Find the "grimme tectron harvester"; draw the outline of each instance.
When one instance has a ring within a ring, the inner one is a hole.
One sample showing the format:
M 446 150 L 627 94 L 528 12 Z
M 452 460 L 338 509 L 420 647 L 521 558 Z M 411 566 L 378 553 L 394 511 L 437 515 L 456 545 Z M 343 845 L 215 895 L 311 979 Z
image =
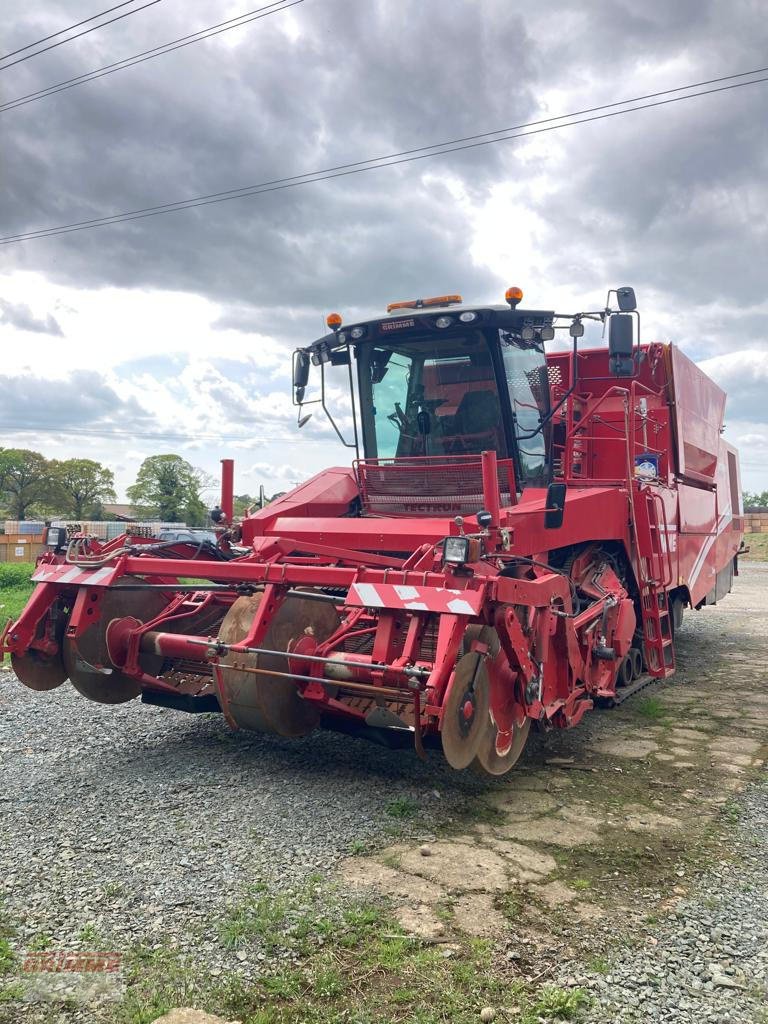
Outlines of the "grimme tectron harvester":
M 566 315 L 520 308 L 521 290 L 510 288 L 502 306 L 464 305 L 458 295 L 391 304 L 387 314 L 344 327 L 337 313 L 328 318 L 329 333 L 294 354 L 294 388 L 300 419 L 313 363 L 318 369 L 319 401 L 327 414 L 326 369 L 341 366 L 350 383 L 353 466 L 325 470 L 266 507 L 237 521 L 232 514 L 232 462 L 224 459 L 217 543 L 158 542 L 131 535 L 106 543 L 52 529 L 34 574 L 35 590 L 20 618 L 6 629 L 1 642 L 20 680 L 34 690 L 50 690 L 66 681 L 91 700 L 113 705 L 140 696 L 144 702 L 189 711 L 221 711 L 232 726 L 299 737 L 322 725 L 422 750 L 438 740 L 450 765 L 502 775 L 518 760 L 533 722 L 540 729 L 572 727 L 600 700 L 609 702 L 675 670 L 674 638 L 685 608 L 715 603 L 730 590 L 742 536 L 738 455 L 721 437 L 725 394 L 671 344 L 641 344 L 633 289 L 611 291 L 605 309 Z M 608 328 L 608 347 L 580 350 L 577 342 L 590 318 Z M 572 340 L 562 351 L 544 354 L 557 330 Z

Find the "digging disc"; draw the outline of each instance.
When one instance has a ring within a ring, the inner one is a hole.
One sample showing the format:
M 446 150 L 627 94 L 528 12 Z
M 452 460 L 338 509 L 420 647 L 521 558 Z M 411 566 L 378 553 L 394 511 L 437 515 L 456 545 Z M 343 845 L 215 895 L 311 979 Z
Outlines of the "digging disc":
M 520 723 L 515 725 L 513 733 L 512 743 L 508 750 L 501 756 L 497 751 L 497 743 L 498 731 L 490 715 L 480 745 L 477 757 L 472 766 L 479 774 L 487 774 L 493 776 L 502 776 L 512 769 L 519 759 L 524 749 L 530 729 L 531 720 L 523 715 Z
M 452 767 L 460 770 L 468 767 L 476 756 L 484 734 L 485 724 L 489 717 L 488 678 L 482 655 L 477 652 L 468 652 L 458 661 L 453 681 L 445 702 L 441 727 L 441 740 L 445 758 Z
M 515 702 L 511 710 L 512 730 L 504 734 L 500 734 L 491 709 L 484 720 L 476 756 L 471 765 L 473 771 L 481 775 L 502 776 L 512 769 L 519 759 L 525 746 L 530 729 L 531 721 L 526 715 L 523 707 Z M 489 652 L 494 664 L 500 659 L 504 658 L 496 631 L 486 627 L 478 632 L 478 639 L 488 644 Z M 489 709 L 490 705 L 490 683 L 489 685 Z
M 106 643 L 106 629 L 112 620 L 130 616 L 144 623 L 158 615 L 166 605 L 166 601 L 159 593 L 151 591 L 134 591 L 122 588 L 128 584 L 141 584 L 142 580 L 132 577 L 123 577 L 117 585 L 106 589 L 101 599 L 100 616 L 94 624 L 78 637 L 73 639 L 65 637 L 62 645 L 63 663 L 68 677 L 77 691 L 89 700 L 105 704 L 117 704 L 126 702 L 138 696 L 142 690 L 137 681 L 111 666 Z M 160 670 L 163 659 L 157 655 L 142 656 L 142 665 L 147 672 L 153 674 Z M 108 675 L 90 670 L 87 666 L 113 668 Z
M 321 715 L 320 707 L 303 699 L 296 684 L 289 680 L 225 667 L 235 662 L 247 669 L 257 668 L 275 672 L 289 672 L 288 659 L 283 654 L 259 655 L 252 654 L 240 655 L 230 653 L 221 659 L 223 696 L 231 717 L 238 727 L 248 730 L 274 732 L 287 737 L 296 738 L 306 735 L 318 726 Z M 290 643 L 310 634 L 320 643 L 336 630 L 340 621 L 334 607 L 327 603 L 291 596 L 286 599 L 273 619 L 265 637 L 258 646 L 280 652 L 287 652 Z M 219 640 L 226 643 L 237 643 L 247 635 L 262 599 L 262 594 L 236 599 L 220 626 Z
M 67 680 L 67 672 L 60 655 L 46 657 L 31 648 L 26 654 L 22 655 L 11 654 L 11 666 L 19 681 L 32 690 L 40 692 L 53 690 Z

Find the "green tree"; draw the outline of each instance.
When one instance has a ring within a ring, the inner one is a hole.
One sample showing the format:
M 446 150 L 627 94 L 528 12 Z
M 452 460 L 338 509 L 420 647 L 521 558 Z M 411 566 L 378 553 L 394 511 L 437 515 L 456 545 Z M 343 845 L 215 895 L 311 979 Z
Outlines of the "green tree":
M 141 464 L 135 484 L 127 489 L 127 496 L 142 516 L 168 522 L 183 521 L 192 526 L 206 525 L 207 519 L 207 510 L 199 491 L 208 484 L 205 475 L 175 453 L 149 457 Z
M 89 519 L 101 515 L 103 501 L 116 501 L 113 472 L 95 461 L 88 459 L 70 459 L 61 461 L 52 461 L 51 466 L 55 493 L 57 497 L 59 511 L 75 519 Z
M 755 492 L 755 493 L 744 491 L 742 496 L 744 507 L 763 508 L 768 508 L 768 491 L 764 491 L 759 493 Z
M 0 498 L 9 518 L 23 520 L 37 508 L 50 508 L 55 501 L 53 477 L 50 462 L 37 452 L 24 449 L 0 449 Z

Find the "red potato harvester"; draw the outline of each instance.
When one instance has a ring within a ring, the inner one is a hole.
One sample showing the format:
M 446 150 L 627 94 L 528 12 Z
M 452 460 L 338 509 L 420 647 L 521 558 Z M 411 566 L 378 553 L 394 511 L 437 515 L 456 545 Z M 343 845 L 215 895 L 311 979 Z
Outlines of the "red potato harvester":
M 218 542 L 165 542 L 127 535 L 107 543 L 53 529 L 34 573 L 35 590 L 19 619 L 7 627 L 1 641 L 19 679 L 33 690 L 49 690 L 69 680 L 86 698 L 108 704 L 132 700 L 189 711 L 220 711 L 232 727 L 299 737 L 322 725 L 396 746 L 440 744 L 449 765 L 502 776 L 518 761 L 532 725 L 539 729 L 571 728 L 598 702 L 615 702 L 649 682 L 675 672 L 675 634 L 686 606 L 697 609 L 720 600 L 731 588 L 743 535 L 737 451 L 721 439 L 725 394 L 673 345 L 642 344 L 633 289 L 610 291 L 605 309 L 572 314 L 521 308 L 522 291 L 510 288 L 503 306 L 467 306 L 455 295 L 391 304 L 387 314 L 344 327 L 338 313 L 328 317 L 329 333 L 293 355 L 294 395 L 303 427 L 313 364 L 317 401 L 355 457 L 351 466 L 326 469 L 277 500 L 237 521 L 232 515 L 233 464 L 223 459 L 222 507 L 213 511 Z M 348 376 L 352 414 L 348 442 L 327 403 L 326 372 L 332 365 Z M 608 330 L 608 348 L 579 349 L 586 320 L 597 320 Z M 558 330 L 571 341 L 561 352 L 544 353 Z

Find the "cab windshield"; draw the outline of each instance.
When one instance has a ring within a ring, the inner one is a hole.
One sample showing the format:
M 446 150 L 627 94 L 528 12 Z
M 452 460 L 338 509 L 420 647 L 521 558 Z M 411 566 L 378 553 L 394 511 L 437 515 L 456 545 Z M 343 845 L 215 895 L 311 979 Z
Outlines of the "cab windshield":
M 394 339 L 386 344 L 361 346 L 361 390 L 364 396 L 363 408 L 371 409 L 366 448 L 369 455 L 381 458 L 475 454 L 493 448 L 503 458 L 507 453 L 496 380 L 489 345 L 481 330 L 468 331 L 463 335 Z
M 511 429 L 516 437 L 520 485 L 546 486 L 549 469 L 546 456 L 548 429 L 545 425 L 549 407 L 549 384 L 543 348 L 506 331 L 467 329 L 466 333 L 389 339 L 383 343 L 362 345 L 358 351 L 367 456 L 383 459 L 448 455 L 476 455 L 493 448 L 502 459 L 512 454 L 508 452 L 502 409 L 511 414 Z M 491 345 L 499 355 L 500 386 L 495 373 Z M 500 401 L 499 385 L 504 393 Z

